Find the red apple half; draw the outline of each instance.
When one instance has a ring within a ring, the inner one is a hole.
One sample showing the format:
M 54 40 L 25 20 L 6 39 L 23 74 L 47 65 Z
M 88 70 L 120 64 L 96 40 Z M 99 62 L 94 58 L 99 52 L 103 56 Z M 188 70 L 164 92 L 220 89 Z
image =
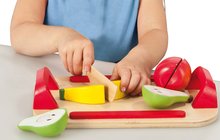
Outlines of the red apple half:
M 170 57 L 160 62 L 162 63 L 159 63 L 155 70 L 154 75 L 154 81 L 156 85 L 162 87 L 175 90 L 182 90 L 186 88 L 190 80 L 191 76 L 191 69 L 189 64 L 186 60 L 179 57 Z

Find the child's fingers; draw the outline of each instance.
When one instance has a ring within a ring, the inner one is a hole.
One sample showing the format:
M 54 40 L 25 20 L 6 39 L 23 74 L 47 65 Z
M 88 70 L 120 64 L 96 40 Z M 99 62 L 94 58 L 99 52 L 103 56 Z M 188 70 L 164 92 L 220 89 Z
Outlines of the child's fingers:
M 82 59 L 83 61 L 82 57 L 83 53 L 82 55 L 83 50 L 81 49 L 77 49 L 74 51 L 73 58 L 73 71 L 74 75 L 81 75 L 82 73 Z
M 59 52 L 59 55 L 63 63 L 66 70 L 68 71 L 67 61 L 67 57 L 66 53 L 62 52 Z
M 130 69 L 126 68 L 122 69 L 119 69 L 118 72 L 119 76 L 120 74 L 121 80 L 121 91 L 123 92 L 127 91 L 129 83 L 130 83 L 131 76 L 131 72 Z
M 141 80 L 139 84 L 135 90 L 136 91 L 133 91 L 132 95 L 137 95 L 141 93 L 142 87 L 144 85 L 150 84 L 150 79 L 146 76 L 148 75 L 143 74 L 141 77 Z
M 71 50 L 67 51 L 67 63 L 68 71 L 73 74 L 73 51 L 69 51 Z
M 111 80 L 115 80 L 120 78 L 116 67 L 114 67 L 110 81 Z
M 136 71 L 132 71 L 131 73 L 131 77 L 130 82 L 128 86 L 127 91 L 129 93 L 131 93 L 136 89 L 140 82 L 141 78 L 141 77 L 140 73 Z
M 90 42 L 88 45 L 84 47 L 83 52 L 83 70 L 86 72 L 90 72 L 91 70 L 91 66 L 94 62 L 94 49 L 92 44 Z

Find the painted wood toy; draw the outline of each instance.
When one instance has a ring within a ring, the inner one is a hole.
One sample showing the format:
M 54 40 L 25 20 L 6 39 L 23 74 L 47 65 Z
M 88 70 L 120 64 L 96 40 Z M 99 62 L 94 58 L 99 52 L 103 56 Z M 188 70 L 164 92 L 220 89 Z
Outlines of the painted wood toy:
M 128 95 L 120 90 L 121 89 L 120 87 L 121 81 L 119 80 L 113 80 L 115 81 L 110 81 L 113 82 L 117 87 L 117 89 L 116 94 L 114 100 L 116 100 L 124 98 L 124 97 Z M 72 76 L 69 78 L 70 82 L 77 83 L 90 83 L 90 81 L 88 77 L 89 76 Z M 105 75 L 106 78 L 110 79 L 111 77 L 111 75 Z
M 70 76 L 69 78 L 70 82 L 77 83 L 89 83 L 90 81 L 88 77 L 89 76 L 83 75 L 82 76 L 80 75 L 81 76 L 75 75 L 74 76 Z M 107 78 L 110 79 L 111 77 L 111 75 L 103 75 Z
M 143 110 L 145 111 L 141 110 L 143 111 L 87 111 L 81 112 L 83 111 L 77 112 L 76 111 L 70 112 L 70 119 L 76 120 L 75 119 L 79 120 L 86 119 L 135 119 L 140 118 L 144 119 L 148 118 L 184 118 L 186 114 L 185 111 L 179 110 L 159 110 L 161 111 L 155 110 L 147 110 L 149 111 Z
M 142 94 L 145 102 L 150 106 L 154 108 L 163 109 L 163 108 L 167 108 L 176 103 L 189 102 L 191 102 L 193 97 L 187 93 L 174 90 L 167 89 L 155 86 L 149 85 L 144 85 L 142 88 Z
M 208 70 L 200 66 L 193 71 L 191 78 L 191 80 L 187 88 L 189 90 L 201 89 L 199 91 L 194 98 L 193 102 L 192 103 L 193 108 L 216 108 L 218 107 L 217 94 L 215 83 L 213 81 L 211 75 Z
M 184 90 L 187 86 L 190 80 L 191 76 L 191 69 L 189 63 L 184 59 L 177 57 L 170 57 L 166 59 L 159 63 L 154 72 L 153 78 L 156 85 L 162 87 L 175 90 Z
M 108 101 L 111 102 L 114 100 L 117 92 L 117 86 L 113 83 L 106 77 L 101 73 L 98 71 L 92 66 L 91 68 L 91 72 L 88 72 L 87 74 L 89 78 L 90 82 L 90 83 L 95 84 L 100 84 L 104 85 L 106 89 L 105 96 Z
M 33 108 L 36 109 L 54 109 L 58 108 L 58 106 L 56 102 L 51 94 L 50 90 L 58 90 L 59 88 L 59 87 L 55 79 L 48 68 L 46 67 L 43 68 L 37 71 L 36 81 L 34 93 L 34 97 Z
M 215 85 L 209 72 L 204 67 L 199 67 L 194 70 L 192 74 L 190 72 L 190 80 L 188 84 L 183 84 L 185 86 L 178 86 L 182 84 L 179 84 L 173 86 L 180 90 L 186 89 L 187 93 L 188 94 L 193 96 L 193 101 L 190 103 L 186 102 L 186 103 L 172 106 L 166 105 L 167 109 L 165 110 L 161 110 L 155 109 L 145 102 L 143 97 L 129 98 L 130 97 L 124 98 L 127 94 L 123 93 L 119 100 L 115 100 L 118 93 L 118 89 L 112 102 L 106 102 L 102 104 L 82 104 L 76 101 L 72 102 L 63 100 L 60 100 L 60 96 L 59 89 L 73 88 L 86 86 L 87 87 L 95 85 L 89 82 L 92 81 L 86 76 L 57 77 L 53 77 L 48 68 L 39 69 L 37 73 L 33 109 L 33 113 L 36 115 L 46 112 L 49 110 L 60 107 L 62 108 L 66 108 L 69 114 L 68 124 L 67 128 L 114 128 L 147 127 L 195 127 L 204 126 L 216 120 L 218 112 L 217 94 Z M 174 59 L 177 63 L 170 73 L 167 79 L 174 77 L 179 77 L 176 74 L 184 72 L 184 68 L 185 62 Z M 96 80 L 98 85 L 103 85 L 101 80 Z M 120 81 L 116 84 L 115 82 L 116 87 L 120 87 Z M 54 83 L 51 85 L 57 85 L 57 87 L 49 86 L 49 83 Z M 179 72 L 177 72 L 179 67 L 184 67 Z M 185 101 L 191 96 L 184 96 Z M 158 77 L 153 75 L 152 78 L 156 78 Z M 152 79 L 156 83 L 157 79 Z M 169 85 L 169 82 L 165 83 L 165 85 Z M 146 95 L 145 90 L 142 95 Z M 164 114 L 167 114 L 164 119 Z M 186 88 L 185 85 L 189 85 Z M 162 66 L 161 69 L 163 71 Z
M 86 104 L 101 104 L 105 103 L 105 86 L 103 85 L 88 85 L 86 86 L 75 87 L 69 88 L 59 89 L 60 97 L 61 100 L 64 100 L 76 102 Z M 117 81 L 112 81 L 117 87 L 116 95 L 115 96 L 114 100 L 117 100 L 125 97 L 126 95 L 126 93 L 122 92 L 120 89 L 120 80 L 115 80 Z
M 65 100 L 77 102 L 87 104 L 101 104 L 105 103 L 105 89 L 104 85 L 91 85 L 89 86 L 85 86 L 69 88 L 60 89 L 59 91 L 61 100 Z
M 18 128 L 25 131 L 31 131 L 37 134 L 42 136 L 51 137 L 59 135 L 65 130 L 67 123 L 68 117 L 66 109 L 56 109 L 39 115 L 24 119 L 18 124 Z
M 117 90 L 114 100 L 118 100 L 123 98 L 127 96 L 128 95 L 124 92 L 122 92 L 120 86 L 121 88 L 121 81 L 119 80 L 114 80 L 116 81 L 111 81 L 117 86 Z

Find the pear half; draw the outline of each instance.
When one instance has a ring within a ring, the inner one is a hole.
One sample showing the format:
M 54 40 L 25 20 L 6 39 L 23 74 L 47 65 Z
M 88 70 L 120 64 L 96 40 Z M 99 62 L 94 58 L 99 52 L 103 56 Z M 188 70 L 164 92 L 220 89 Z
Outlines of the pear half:
M 18 128 L 25 131 L 31 131 L 39 135 L 49 137 L 57 136 L 65 130 L 67 123 L 68 117 L 66 109 L 56 109 L 39 115 L 24 119 L 18 124 Z
M 192 100 L 192 96 L 184 92 L 173 90 L 163 88 L 155 86 L 149 85 L 144 85 L 142 88 L 142 94 L 144 98 L 144 101 L 150 106 L 154 108 L 163 109 L 163 108 L 167 108 L 176 103 L 185 102 L 191 102 Z

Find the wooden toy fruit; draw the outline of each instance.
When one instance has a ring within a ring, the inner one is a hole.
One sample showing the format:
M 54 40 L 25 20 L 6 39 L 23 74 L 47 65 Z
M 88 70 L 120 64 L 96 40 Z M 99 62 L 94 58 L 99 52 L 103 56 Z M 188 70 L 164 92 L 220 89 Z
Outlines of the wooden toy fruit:
M 114 100 L 116 100 L 124 98 L 127 94 L 124 92 L 123 93 L 120 89 L 122 88 L 120 88 L 121 82 L 120 80 L 114 80 L 116 81 L 111 81 L 118 87 L 117 90 Z
M 217 108 L 218 106 L 217 94 L 216 87 L 211 75 L 208 70 L 200 66 L 193 71 L 190 82 L 187 88 L 189 90 L 199 90 L 192 103 L 192 107 L 195 108 Z
M 114 80 L 116 81 L 112 81 L 117 87 L 116 96 L 115 94 L 114 100 L 116 100 L 124 98 L 127 94 L 123 92 L 120 90 L 121 82 L 120 80 Z M 77 83 L 89 83 L 90 81 L 88 77 L 89 76 L 72 76 L 69 78 L 70 82 Z M 111 77 L 111 75 L 105 75 L 106 78 L 110 79 Z
M 66 127 L 68 118 L 67 111 L 64 109 L 56 109 L 42 114 L 28 118 L 25 119 L 18 124 L 18 128 L 25 131 L 31 131 L 39 135 L 49 137 L 56 136 L 62 133 Z
M 104 85 L 91 85 L 89 86 L 85 86 L 69 88 L 61 89 L 59 91 L 60 95 L 60 99 L 62 100 L 66 100 L 80 103 L 89 104 L 101 104 L 105 103 L 105 89 Z
M 170 89 L 177 90 L 182 90 L 186 88 L 190 80 L 191 74 L 191 69 L 189 63 L 184 59 L 177 57 L 171 57 L 162 61 L 156 68 L 153 76 L 155 84 L 158 86 Z
M 52 95 L 50 91 L 51 90 L 58 90 L 59 88 L 58 84 L 57 83 L 50 70 L 46 67 L 45 67 L 43 68 L 42 68 L 37 71 L 36 80 L 35 88 L 34 93 L 34 97 L 33 108 L 36 109 L 57 109 L 58 107 L 58 105 Z
M 192 96 L 183 92 L 167 89 L 155 86 L 149 85 L 144 85 L 142 88 L 142 94 L 145 102 L 150 106 L 154 108 L 159 108 L 157 109 L 166 108 L 176 103 L 183 102 L 188 102 L 192 101 Z

